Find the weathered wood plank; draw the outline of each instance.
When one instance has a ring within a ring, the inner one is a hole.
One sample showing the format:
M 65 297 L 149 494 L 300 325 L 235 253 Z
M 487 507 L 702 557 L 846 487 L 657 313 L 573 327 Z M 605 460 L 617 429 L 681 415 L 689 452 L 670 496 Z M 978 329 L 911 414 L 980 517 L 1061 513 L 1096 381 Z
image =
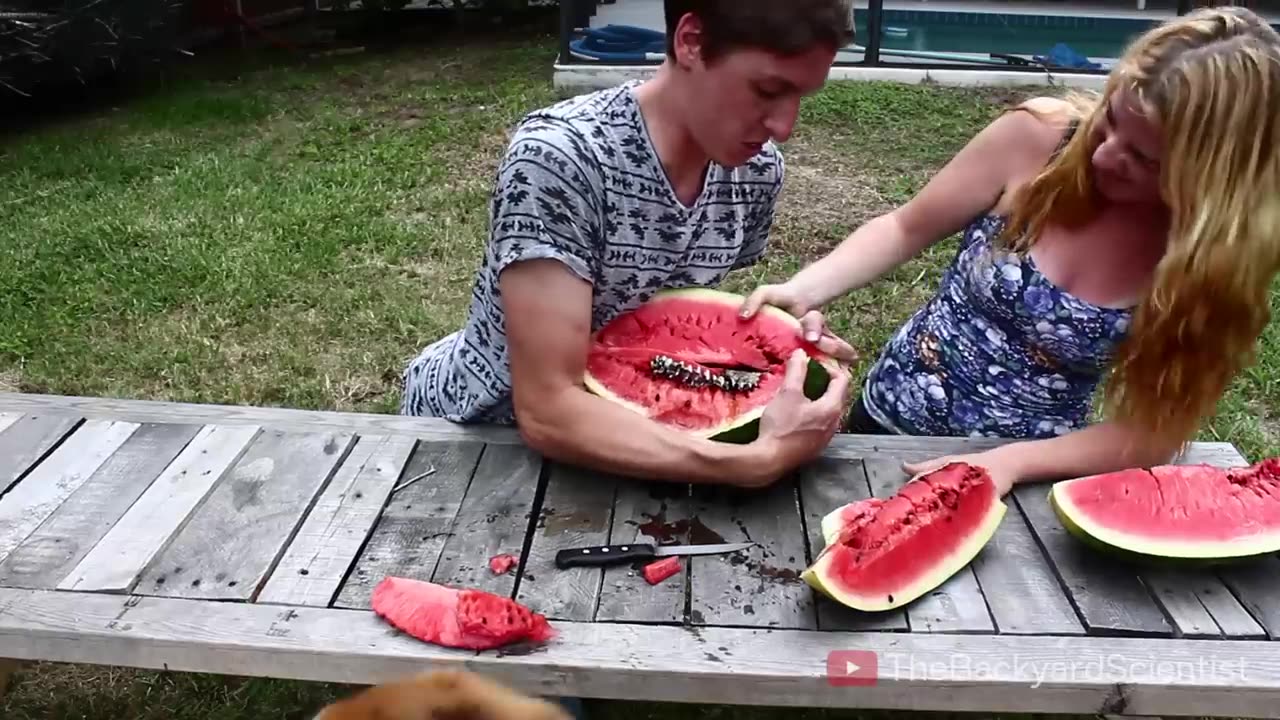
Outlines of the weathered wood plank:
M 306 519 L 258 596 L 256 602 L 324 607 L 330 604 L 373 528 L 396 483 L 400 482 L 416 441 L 408 437 L 367 435 L 359 438 L 351 453 Z
M 691 512 L 690 488 L 687 484 L 645 481 L 629 479 L 618 482 L 609 541 L 613 544 L 639 542 L 661 545 L 706 542 L 711 534 Z M 599 621 L 672 623 L 683 622 L 686 616 L 688 577 L 688 561 L 683 561 L 682 571 L 655 585 L 649 585 L 639 570 L 626 565 L 609 567 L 605 570 L 595 619 Z
M 245 424 L 287 430 L 310 431 L 328 430 L 385 435 L 406 435 L 422 439 L 472 441 L 493 444 L 523 444 L 518 432 L 512 427 L 463 425 L 437 418 L 415 417 L 388 414 L 318 411 L 282 408 L 188 403 L 43 394 L 0 393 L 0 412 L 77 414 L 81 417 L 146 422 L 173 422 L 232 425 Z M 884 457 L 916 460 L 946 454 L 971 452 L 1005 444 L 1008 440 L 985 438 L 925 438 L 905 436 L 857 435 L 840 433 L 833 438 L 826 454 L 830 457 L 853 459 Z M 1230 443 L 1202 442 L 1191 445 L 1188 457 L 1211 462 L 1221 454 L 1237 453 Z
M 15 587 L 54 588 L 90 551 L 196 435 L 200 426 L 171 424 L 144 424 L 81 486 L 0 565 L 0 585 Z
M 1098 554 L 1070 535 L 1057 519 L 1047 499 L 1048 487 L 1042 483 L 1016 487 L 1006 497 L 1017 503 L 1051 562 L 1090 634 L 1169 636 L 1173 630 L 1138 575 L 1135 567 L 1112 561 L 1100 561 Z
M 205 426 L 103 537 L 58 584 L 58 589 L 107 592 L 126 592 L 132 589 L 137 578 L 258 433 L 258 427 L 233 427 Z
M 918 632 L 994 633 L 994 626 L 982 590 L 979 586 L 971 564 L 960 570 L 936 588 L 907 606 L 906 610 L 912 630 Z M 885 498 L 893 496 L 910 478 L 902 469 L 902 460 L 872 458 L 863 461 L 873 496 Z
M 302 433 L 265 429 L 212 491 L 167 546 L 143 572 L 134 589 L 136 593 L 200 599 L 248 600 L 254 597 L 313 502 L 348 453 L 355 436 L 328 432 Z
M 343 582 L 334 606 L 361 609 L 368 608 L 373 589 L 388 575 L 424 580 L 432 578 L 447 537 L 452 531 L 455 518 L 484 447 L 483 443 L 446 441 L 422 441 L 414 452 L 403 474 L 406 482 L 430 473 L 392 494 L 352 572 Z
M 140 426 L 126 422 L 90 421 L 82 425 L 63 442 L 42 462 L 31 469 L 25 478 L 0 499 L 0 563 L 4 560 L 107 460 Z
M 1209 570 L 1146 569 L 1142 573 L 1142 577 L 1166 612 L 1180 635 L 1191 638 L 1204 637 L 1266 638 L 1266 632 L 1249 614 L 1222 581 Z
M 1218 577 L 1211 584 L 1203 582 L 1201 577 L 1201 584 L 1197 586 L 1196 597 L 1204 606 L 1220 630 L 1223 636 L 1228 638 L 1261 639 L 1268 636 L 1265 628 L 1252 616 L 1247 608 L 1233 594 L 1229 586 Z M 1276 597 L 1276 591 L 1273 584 L 1270 597 Z
M 556 462 L 551 467 L 536 526 L 519 575 L 516 599 L 553 620 L 590 621 L 597 608 L 604 571 L 600 568 L 556 568 L 554 560 L 558 551 L 568 548 L 607 544 L 618 477 Z
M 520 555 L 533 517 L 533 508 L 543 460 L 539 454 L 524 446 L 510 445 L 486 445 L 456 517 L 453 532 L 446 540 L 433 580 L 439 584 L 485 590 L 501 595 L 512 596 L 516 574 L 494 575 L 488 566 L 491 556 L 506 553 Z
M 840 433 L 835 436 L 824 453 L 828 457 L 850 459 L 880 459 L 906 461 L 920 461 L 947 455 L 977 452 L 1017 441 L 1007 439 L 956 437 L 926 437 L 886 435 L 861 435 Z M 1238 450 L 1230 443 L 1201 441 L 1190 444 L 1184 453 L 1169 460 L 1178 463 L 1203 463 L 1219 465 L 1239 456 Z
M 993 713 L 1108 714 L 1209 717 L 1280 717 L 1280 657 L 1274 643 L 1247 641 L 1079 637 L 1042 637 L 932 633 L 843 633 L 747 628 L 688 628 L 607 623 L 555 623 L 559 635 L 538 652 L 478 653 L 435 646 L 389 630 L 386 623 L 369 612 L 180 600 L 0 589 L 0 647 L 19 660 L 42 660 L 369 685 L 430 668 L 464 668 L 485 673 L 521 691 L 541 695 L 782 706 L 872 708 L 896 710 Z M 876 682 L 853 688 L 828 680 L 828 654 L 853 648 L 877 659 Z
M 989 542 L 975 558 L 971 565 L 994 621 L 997 632 L 1008 634 L 1054 635 L 1079 635 L 1087 632 L 1054 572 L 1050 561 L 1036 541 L 1027 520 L 1018 504 L 1008 497 L 1004 500 L 1008 507 L 1005 518 Z
M 718 538 L 707 538 L 719 542 L 751 541 L 757 543 L 749 549 L 728 554 L 689 557 L 688 562 L 690 590 L 690 622 L 696 625 L 726 625 L 783 628 L 814 628 L 817 624 L 814 593 L 799 577 L 806 566 L 806 543 L 795 480 L 787 478 L 764 490 L 744 490 L 726 486 L 692 485 L 691 490 L 692 513 Z
M 518 432 L 513 427 L 457 424 L 444 419 L 391 414 L 319 411 L 285 408 L 193 403 L 38 394 L 0 393 L 0 411 L 12 412 L 77 414 L 82 417 L 141 422 L 195 423 L 225 425 L 249 425 L 296 432 L 348 432 L 360 434 L 399 435 L 423 439 L 466 441 L 501 444 L 523 444 Z
M 34 414 L 23 416 L 18 413 L 6 413 L 4 425 L 0 430 L 0 496 L 4 495 L 21 478 L 83 421 L 80 417 L 38 412 Z
M 1268 637 L 1272 640 L 1280 640 L 1280 592 L 1277 588 L 1277 580 L 1280 576 L 1280 558 L 1273 556 L 1223 568 L 1217 573 L 1246 610 L 1264 627 Z
M 849 503 L 869 499 L 871 494 L 863 461 L 834 458 L 821 458 L 799 472 L 798 484 L 808 543 L 808 563 L 813 563 L 826 544 L 821 529 L 822 517 Z M 885 612 L 871 613 L 854 610 L 814 591 L 814 601 L 817 614 L 818 627 L 827 630 L 886 630 L 903 631 L 909 628 L 906 612 L 902 609 Z

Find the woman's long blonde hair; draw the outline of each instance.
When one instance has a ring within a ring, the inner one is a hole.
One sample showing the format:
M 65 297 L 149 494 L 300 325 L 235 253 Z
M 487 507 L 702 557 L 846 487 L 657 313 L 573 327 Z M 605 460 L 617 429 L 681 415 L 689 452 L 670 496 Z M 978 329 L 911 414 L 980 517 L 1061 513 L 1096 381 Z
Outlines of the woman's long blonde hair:
M 1280 42 L 1280 36 L 1253 13 L 1238 7 L 1206 8 L 1166 22 L 1136 39 L 1116 65 L 1098 102 L 1080 105 L 1080 129 L 1056 158 L 1020 192 L 1003 237 L 1013 249 L 1027 250 L 1047 222 L 1070 226 L 1086 222 L 1096 210 L 1089 160 L 1097 144 L 1092 132 L 1113 92 L 1128 90 L 1160 125 L 1165 148 L 1160 171 L 1161 195 L 1170 212 L 1168 243 L 1147 295 L 1135 310 L 1128 338 L 1120 345 L 1106 389 L 1106 405 L 1110 416 L 1154 434 L 1160 442 L 1175 446 L 1194 438 L 1202 418 L 1212 415 L 1223 393 L 1238 372 L 1256 361 L 1256 341 L 1270 319 L 1269 289 L 1280 264 Z

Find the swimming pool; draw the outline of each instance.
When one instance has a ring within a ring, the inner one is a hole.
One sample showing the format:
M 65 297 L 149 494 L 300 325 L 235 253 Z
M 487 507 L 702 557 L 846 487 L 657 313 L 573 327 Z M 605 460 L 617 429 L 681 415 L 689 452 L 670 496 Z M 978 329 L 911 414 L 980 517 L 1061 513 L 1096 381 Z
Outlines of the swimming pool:
M 1047 54 L 1055 45 L 1062 43 L 1093 61 L 1118 57 L 1131 40 L 1154 25 L 1158 19 L 1039 15 L 1035 14 L 885 9 L 883 13 L 881 43 L 882 50 L 899 50 L 935 53 L 1000 53 L 1033 56 Z M 855 11 L 858 45 L 865 46 L 869 36 L 867 10 L 859 8 Z M 901 59 L 890 55 L 882 59 L 888 63 Z

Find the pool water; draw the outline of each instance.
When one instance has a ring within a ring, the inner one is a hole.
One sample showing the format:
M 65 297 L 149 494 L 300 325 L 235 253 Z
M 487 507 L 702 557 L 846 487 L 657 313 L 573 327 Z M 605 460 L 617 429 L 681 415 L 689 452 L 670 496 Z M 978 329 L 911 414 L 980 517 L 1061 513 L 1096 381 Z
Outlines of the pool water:
M 1035 15 L 1031 14 L 948 11 L 884 10 L 881 49 L 955 53 L 1003 53 L 1023 55 L 1045 55 L 1058 43 L 1063 43 L 1094 61 L 1118 57 L 1131 40 L 1154 25 L 1156 20 L 1141 19 Z M 866 46 L 868 35 L 866 10 L 858 9 L 855 13 L 858 45 Z M 884 61 L 890 62 L 899 59 L 889 55 Z

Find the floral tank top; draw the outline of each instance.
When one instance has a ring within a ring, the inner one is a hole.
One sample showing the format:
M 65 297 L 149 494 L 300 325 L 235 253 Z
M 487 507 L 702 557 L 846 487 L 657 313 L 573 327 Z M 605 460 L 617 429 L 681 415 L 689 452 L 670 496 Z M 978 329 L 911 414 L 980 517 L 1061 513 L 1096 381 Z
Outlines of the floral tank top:
M 945 272 L 938 293 L 906 322 L 889 342 L 867 376 L 863 394 L 867 412 L 888 430 L 911 435 L 979 436 L 1023 439 L 1053 437 L 1087 425 L 1093 395 L 1130 323 L 1131 311 L 1097 306 L 1081 300 L 1055 286 L 1037 268 L 1030 256 L 1011 253 L 993 246 L 1007 218 L 989 213 L 974 220 L 966 229 L 952 265 Z

